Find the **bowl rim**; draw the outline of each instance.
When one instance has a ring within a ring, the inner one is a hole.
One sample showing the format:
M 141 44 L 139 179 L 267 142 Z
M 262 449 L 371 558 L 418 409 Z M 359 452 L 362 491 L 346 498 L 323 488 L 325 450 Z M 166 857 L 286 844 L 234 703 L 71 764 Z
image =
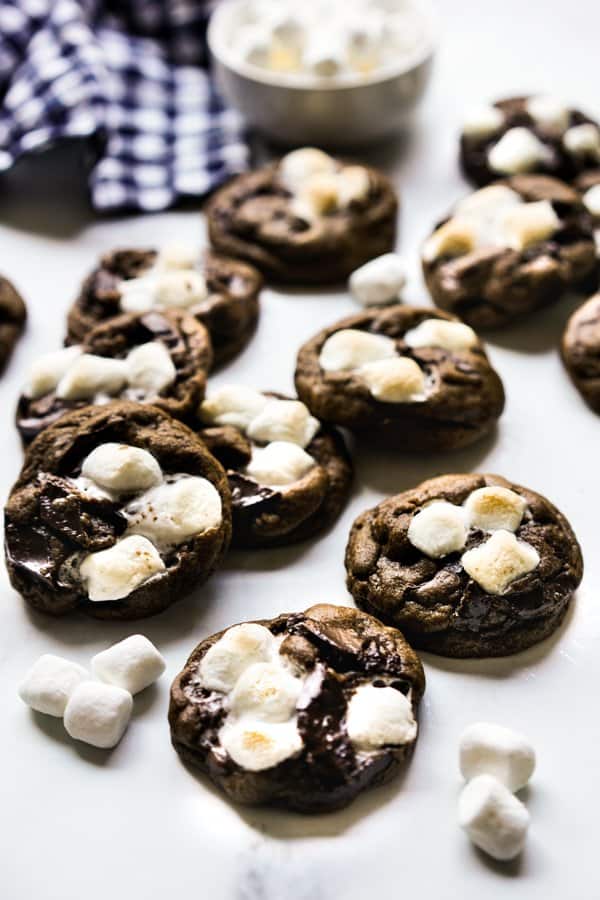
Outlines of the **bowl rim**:
M 307 91 L 338 92 L 379 85 L 395 80 L 413 71 L 431 60 L 437 49 L 439 41 L 440 21 L 434 5 L 430 0 L 410 0 L 411 4 L 426 23 L 426 38 L 414 51 L 403 58 L 401 64 L 389 64 L 366 76 L 358 74 L 347 76 L 343 80 L 334 81 L 316 76 L 280 73 L 272 73 L 235 58 L 228 42 L 224 40 L 223 31 L 234 9 L 247 4 L 250 0 L 222 0 L 213 11 L 210 17 L 207 30 L 207 40 L 209 51 L 216 61 L 244 79 L 265 86 L 300 92 Z

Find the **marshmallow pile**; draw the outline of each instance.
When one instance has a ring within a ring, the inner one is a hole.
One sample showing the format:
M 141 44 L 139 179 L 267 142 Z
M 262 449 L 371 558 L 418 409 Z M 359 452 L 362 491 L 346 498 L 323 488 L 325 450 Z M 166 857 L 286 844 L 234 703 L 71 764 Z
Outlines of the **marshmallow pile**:
M 442 500 L 434 500 L 414 515 L 408 529 L 408 539 L 412 545 L 431 558 L 436 559 L 464 550 L 471 530 L 477 529 L 487 534 L 486 540 L 462 554 L 460 562 L 464 570 L 487 594 L 500 595 L 507 591 L 513 582 L 534 570 L 540 564 L 540 556 L 533 546 L 515 535 L 528 508 L 525 499 L 512 490 L 497 485 L 474 490 L 461 506 Z
M 19 687 L 19 697 L 32 709 L 45 714 L 63 718 L 65 729 L 71 737 L 102 749 L 110 749 L 119 743 L 129 723 L 133 707 L 133 695 L 143 690 L 158 679 L 166 668 L 165 660 L 154 645 L 144 635 L 133 635 L 94 656 L 91 661 L 92 672 L 98 680 L 93 680 L 88 671 L 78 664 L 51 654 L 42 655 L 32 667 Z
M 252 443 L 252 457 L 241 473 L 262 485 L 279 489 L 284 489 L 302 478 L 318 463 L 304 448 L 310 444 L 320 427 L 319 421 L 311 416 L 306 406 L 298 400 L 284 400 L 271 398 L 253 389 L 240 385 L 227 385 L 216 390 L 200 405 L 199 414 L 203 422 L 208 425 L 224 426 L 228 425 L 238 428 Z
M 368 170 L 359 165 L 343 165 L 326 153 L 316 148 L 306 147 L 288 153 L 280 161 L 278 168 L 278 178 L 292 196 L 291 208 L 295 215 L 309 222 L 348 207 L 351 203 L 364 201 L 368 197 L 371 185 Z
M 424 402 L 433 389 L 425 373 L 415 360 L 399 354 L 395 340 L 387 336 L 350 328 L 334 332 L 323 344 L 319 358 L 320 367 L 324 372 L 349 373 L 356 375 L 365 383 L 373 397 L 384 403 L 407 403 Z M 403 340 L 410 348 L 435 347 L 457 352 L 468 350 L 477 344 L 478 340 L 474 330 L 462 323 L 435 319 L 427 319 L 405 333 Z
M 505 727 L 488 723 L 478 723 L 470 726 L 463 733 L 460 740 L 460 769 L 467 783 L 461 792 L 458 811 L 459 823 L 476 846 L 495 859 L 503 861 L 515 858 L 523 849 L 530 821 L 529 814 L 524 804 L 513 794 L 526 786 L 534 772 L 536 760 L 534 749 L 527 738 Z
M 154 264 L 137 277 L 121 280 L 118 287 L 121 295 L 120 305 L 122 312 L 141 313 L 154 309 L 163 310 L 168 308 L 187 309 L 206 300 L 208 296 L 208 288 L 202 270 L 200 255 L 197 247 L 190 243 L 178 241 L 167 244 L 159 250 Z
M 80 476 L 72 480 L 75 488 L 91 496 L 107 498 L 114 501 L 124 498 L 119 513 L 129 522 L 125 533 L 108 549 L 90 553 L 74 561 L 79 568 L 79 575 L 92 602 L 121 600 L 152 578 L 167 571 L 161 553 L 197 535 L 219 526 L 222 518 L 221 498 L 215 487 L 205 478 L 185 474 L 165 475 L 156 459 L 146 450 L 126 444 L 106 443 L 96 447 L 83 461 Z
M 428 39 L 426 22 L 414 5 L 407 0 L 395 9 L 381 0 L 313 0 L 309 3 L 298 4 L 292 0 L 249 0 L 243 20 L 232 35 L 232 49 L 238 61 L 268 72 L 313 78 L 330 83 L 358 77 L 366 77 L 390 66 L 396 67 L 421 49 Z
M 430 263 L 441 257 L 455 257 L 467 254 L 479 249 L 497 247 L 523 251 L 550 238 L 561 226 L 561 222 L 550 201 L 525 202 L 517 192 L 504 185 L 491 185 L 475 192 L 467 197 L 458 204 L 452 217 L 435 231 L 424 244 L 422 255 L 425 262 Z
M 312 673 L 299 670 L 279 651 L 285 636 L 275 636 L 264 626 L 252 622 L 229 628 L 218 641 L 209 648 L 201 660 L 198 672 L 198 683 L 203 688 L 221 695 L 227 714 L 218 734 L 220 744 L 234 762 L 246 770 L 254 772 L 268 769 L 300 753 L 304 745 L 298 726 L 298 710 L 306 707 L 319 686 Z M 415 740 L 417 731 L 410 698 L 390 686 L 376 687 L 369 682 L 356 687 L 348 703 L 345 720 L 346 733 L 357 752 L 368 754 L 379 750 L 386 745 L 401 745 Z

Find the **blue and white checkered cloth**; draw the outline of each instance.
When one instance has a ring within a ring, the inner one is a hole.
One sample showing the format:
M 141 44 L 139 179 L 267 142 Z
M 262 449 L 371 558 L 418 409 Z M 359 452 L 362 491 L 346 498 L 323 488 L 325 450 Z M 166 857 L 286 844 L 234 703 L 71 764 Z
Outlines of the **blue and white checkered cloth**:
M 248 150 L 237 114 L 223 106 L 206 68 L 205 26 L 213 3 L 203 0 L 0 0 L 0 172 L 9 168 L 22 154 L 43 148 L 65 138 L 88 138 L 91 151 L 90 192 L 93 205 L 99 211 L 129 208 L 151 211 L 167 208 L 182 197 L 203 196 L 232 175 L 247 168 Z

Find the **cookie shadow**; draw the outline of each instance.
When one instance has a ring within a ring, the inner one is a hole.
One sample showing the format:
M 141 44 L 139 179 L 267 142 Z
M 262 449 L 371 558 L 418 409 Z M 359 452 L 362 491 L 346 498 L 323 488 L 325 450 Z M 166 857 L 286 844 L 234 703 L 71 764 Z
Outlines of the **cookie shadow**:
M 326 534 L 322 532 L 312 540 L 308 539 L 286 547 L 268 548 L 255 548 L 246 550 L 234 549 L 229 552 L 223 567 L 224 571 L 275 571 L 293 564 L 309 551 L 314 541 Z
M 568 320 L 572 313 L 587 299 L 589 295 L 577 294 L 569 294 L 558 302 L 529 316 L 516 324 L 501 329 L 483 330 L 480 335 L 487 344 L 523 354 L 542 354 L 554 349 L 559 350 L 562 336 Z

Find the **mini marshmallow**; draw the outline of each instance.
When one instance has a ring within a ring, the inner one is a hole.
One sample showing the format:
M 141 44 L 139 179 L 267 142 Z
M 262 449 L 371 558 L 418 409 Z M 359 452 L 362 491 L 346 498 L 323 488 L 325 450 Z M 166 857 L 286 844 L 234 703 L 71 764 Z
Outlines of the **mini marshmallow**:
M 273 656 L 275 648 L 275 639 L 266 627 L 253 623 L 244 623 L 227 629 L 220 639 L 209 648 L 200 662 L 199 671 L 200 680 L 203 687 L 224 693 L 229 693 L 245 670 L 254 664 L 268 661 Z
M 306 35 L 303 21 L 300 17 L 295 15 L 291 12 L 284 11 L 282 15 L 276 16 L 272 23 L 272 33 L 273 37 L 281 46 L 292 49 L 301 49 L 304 43 Z
M 273 723 L 259 721 L 253 722 L 245 718 L 238 721 L 226 722 L 219 732 L 219 737 L 221 744 L 233 761 L 248 771 L 262 771 L 273 767 L 302 751 L 303 743 L 295 721 Z
M 479 232 L 485 225 L 492 225 L 505 209 L 523 204 L 523 199 L 519 193 L 504 185 L 493 184 L 476 191 L 463 198 L 457 205 L 455 211 L 455 216 L 460 219 L 469 219 Z
M 73 738 L 102 749 L 111 749 L 119 743 L 129 723 L 133 705 L 132 695 L 122 688 L 100 682 L 86 681 L 78 686 L 70 697 L 65 710 L 64 723 L 67 733 Z
M 146 450 L 129 445 L 110 442 L 97 446 L 82 462 L 82 475 L 102 488 L 119 493 L 131 493 L 148 489 L 162 481 L 162 472 L 157 460 Z
M 540 555 L 530 544 L 518 540 L 513 533 L 505 530 L 498 530 L 484 543 L 464 553 L 461 560 L 464 569 L 488 594 L 499 595 L 504 593 L 511 583 L 534 570 L 540 562 Z
M 561 222 L 549 201 L 539 201 L 524 204 L 506 211 L 503 217 L 503 229 L 509 246 L 517 250 L 524 250 L 530 246 L 548 239 L 561 227 Z
M 58 717 L 63 716 L 69 698 L 78 685 L 90 677 L 86 669 L 70 661 L 51 654 L 44 654 L 36 661 L 19 686 L 18 691 L 20 698 L 31 708 L 41 713 Z
M 585 123 L 571 128 L 567 130 L 563 137 L 563 143 L 566 149 L 572 154 L 578 156 L 589 156 L 594 158 L 600 160 L 600 129 L 595 125 L 591 123 Z
M 560 131 L 564 131 L 568 128 L 571 114 L 569 109 L 558 99 L 551 96 L 539 95 L 531 97 L 527 100 L 526 107 L 528 113 L 540 127 L 544 127 Z
M 123 640 L 94 656 L 91 661 L 92 670 L 97 678 L 105 682 L 115 685 L 134 695 L 143 690 L 157 680 L 165 671 L 166 661 L 149 639 L 139 633 Z
M 62 378 L 70 368 L 76 359 L 82 354 L 81 346 L 72 346 L 53 352 L 44 354 L 33 362 L 29 370 L 28 381 L 24 391 L 25 395 L 31 398 L 36 399 L 54 390 Z
M 491 136 L 501 128 L 504 122 L 504 115 L 498 108 L 491 106 L 482 106 L 468 112 L 466 120 L 463 123 L 462 132 L 466 137 L 473 138 L 486 138 Z
M 293 204 L 293 209 L 297 215 L 310 221 L 315 218 L 335 212 L 341 206 L 340 183 L 337 173 L 332 174 L 326 173 L 317 173 L 305 181 Z
M 236 38 L 238 45 L 238 51 L 241 59 L 248 64 L 256 66 L 260 68 L 269 68 L 271 59 L 271 37 L 268 30 L 258 25 L 248 25 L 239 29 Z
M 316 465 L 315 460 L 298 445 L 287 441 L 275 441 L 270 443 L 264 448 L 253 448 L 252 457 L 246 468 L 246 474 L 260 484 L 274 487 L 292 484 L 304 476 Z
M 524 847 L 530 820 L 529 813 L 523 804 L 497 779 L 490 775 L 483 774 L 474 778 L 464 787 L 459 799 L 458 813 L 459 823 L 476 846 L 495 859 L 504 861 L 512 859 L 518 855 Z
M 395 341 L 389 337 L 355 329 L 343 329 L 331 335 L 324 343 L 320 353 L 319 360 L 321 369 L 325 371 L 352 371 L 368 363 L 397 356 Z
M 465 729 L 461 735 L 459 749 L 460 770 L 466 781 L 483 774 L 494 776 L 513 793 L 526 786 L 533 774 L 536 762 L 535 750 L 527 738 L 511 729 L 490 723 L 475 723 Z
M 156 301 L 159 306 L 165 308 L 188 308 L 205 300 L 208 295 L 206 280 L 200 272 L 193 270 L 174 269 L 165 271 L 156 278 Z
M 61 398 L 70 400 L 91 399 L 97 394 L 104 393 L 111 395 L 116 395 L 124 388 L 127 382 L 127 369 L 125 361 L 88 354 L 82 354 L 77 357 L 67 370 L 56 387 L 56 395 Z
M 519 126 L 509 130 L 502 137 L 488 152 L 488 164 L 493 171 L 502 174 L 510 175 L 530 172 L 539 164 L 547 161 L 550 155 L 550 151 L 529 128 Z
M 583 202 L 588 211 L 595 217 L 600 218 L 600 184 L 597 184 L 588 189 L 583 196 Z
M 304 681 L 293 676 L 284 666 L 280 656 L 278 662 L 258 662 L 248 667 L 240 676 L 230 696 L 230 708 L 233 715 L 238 717 L 247 716 L 265 722 L 285 722 L 294 714 Z
M 408 531 L 408 538 L 411 544 L 431 558 L 441 558 L 453 552 L 462 550 L 465 545 L 468 531 L 465 520 L 463 510 L 459 507 L 446 501 L 434 501 L 414 515 L 410 523 Z
M 391 687 L 376 687 L 372 685 L 360 685 L 349 700 L 346 716 L 346 729 L 351 742 L 357 749 L 366 751 L 376 750 L 385 745 L 401 745 L 413 741 L 417 734 L 417 727 L 410 700 L 399 691 Z
M 80 574 L 88 593 L 89 600 L 93 602 L 115 601 L 124 598 L 157 574 L 165 571 L 166 567 L 154 545 L 143 536 L 132 535 L 120 539 L 111 548 L 86 555 L 80 566 Z
M 165 345 L 159 341 L 150 341 L 131 350 L 126 359 L 128 387 L 143 391 L 145 396 L 155 396 L 174 383 L 176 376 L 176 369 L 170 354 Z
M 258 415 L 252 419 L 247 430 L 248 437 L 255 441 L 264 443 L 273 442 L 289 442 L 297 444 L 301 447 L 307 446 L 312 440 L 320 427 L 319 421 L 310 415 L 308 408 L 301 401 L 289 400 L 270 399 Z
M 344 51 L 338 40 L 332 40 L 330 33 L 316 34 L 309 42 L 302 57 L 302 65 L 304 70 L 322 78 L 331 78 L 341 73 L 346 68 Z
M 345 167 L 337 174 L 337 185 L 340 204 L 347 207 L 352 202 L 365 200 L 368 196 L 371 188 L 371 182 L 368 171 L 362 166 L 354 165 Z
M 525 499 L 512 490 L 499 486 L 492 486 L 478 489 L 472 492 L 464 503 L 464 507 L 468 523 L 470 527 L 492 532 L 501 529 L 514 533 L 520 525 L 527 506 Z
M 428 347 L 445 349 L 449 351 L 463 351 L 471 349 L 478 345 L 478 338 L 474 330 L 464 323 L 447 321 L 440 319 L 427 319 L 405 333 L 404 340 L 407 345 L 413 348 Z
M 156 303 L 157 283 L 155 275 L 149 274 L 137 278 L 127 279 L 120 282 L 119 289 L 121 297 L 120 302 L 120 307 L 123 312 L 134 313 L 143 313 L 152 309 Z
M 182 270 L 194 269 L 198 264 L 200 260 L 200 255 L 197 247 L 193 242 L 180 241 L 172 241 L 164 245 L 159 251 L 156 262 L 156 267 L 159 268 Z
M 381 58 L 381 49 L 386 37 L 386 24 L 384 15 L 377 16 L 377 11 L 373 9 L 368 19 L 358 13 L 355 20 L 349 24 L 346 32 L 347 56 L 352 66 L 359 71 L 366 74 L 372 71 L 378 64 Z
M 435 231 L 426 241 L 423 246 L 422 255 L 425 262 L 431 262 L 443 256 L 454 257 L 463 255 L 471 252 L 476 248 L 478 241 L 477 233 L 472 223 L 465 219 L 457 217 L 452 217 Z
M 406 276 L 404 264 L 401 257 L 394 253 L 387 253 L 368 262 L 352 273 L 349 280 L 349 291 L 357 301 L 365 306 L 385 305 L 399 300 L 400 294 L 406 282 Z
M 287 189 L 293 194 L 297 194 L 309 178 L 317 174 L 332 174 L 336 172 L 337 164 L 332 157 L 320 150 L 313 148 L 302 148 L 289 153 L 282 158 L 279 165 L 279 177 Z
M 246 430 L 252 420 L 261 413 L 269 401 L 262 393 L 241 385 L 226 385 L 213 392 L 209 398 L 204 401 L 200 407 L 199 414 L 204 423 L 216 425 L 229 425 Z
M 142 535 L 152 541 L 162 545 L 177 545 L 190 538 L 204 533 L 220 525 L 222 518 L 222 505 L 220 495 L 214 486 L 205 478 L 185 475 L 170 482 L 158 485 L 130 502 L 122 511 L 129 521 L 128 534 Z
M 385 359 L 366 364 L 359 369 L 358 374 L 366 383 L 372 395 L 381 402 L 390 403 L 402 403 L 421 402 L 425 400 L 425 376 L 419 365 L 412 359 L 405 357 L 398 357 L 391 359 Z

